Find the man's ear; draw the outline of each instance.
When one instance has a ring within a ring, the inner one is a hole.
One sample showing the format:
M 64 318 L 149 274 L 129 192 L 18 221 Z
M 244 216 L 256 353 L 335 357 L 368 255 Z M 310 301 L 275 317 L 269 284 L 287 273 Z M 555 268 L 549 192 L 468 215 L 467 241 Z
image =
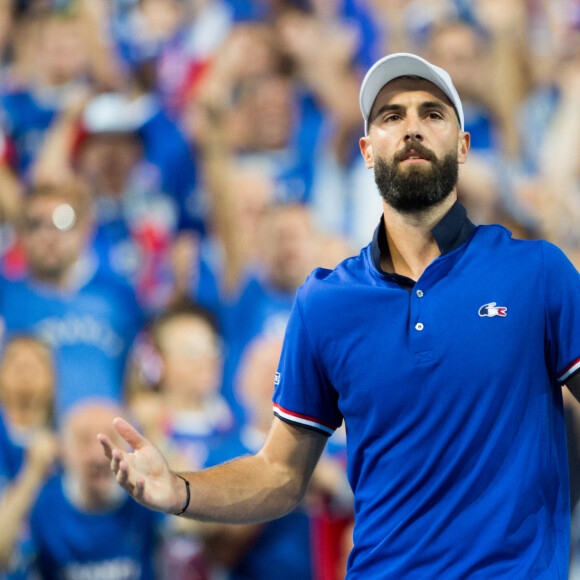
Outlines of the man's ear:
M 366 167 L 370 169 L 374 167 L 374 155 L 372 145 L 368 136 L 363 136 L 359 141 L 360 150 L 365 162 Z
M 466 162 L 468 153 L 470 148 L 470 134 L 467 132 L 460 132 L 458 142 L 458 163 L 462 164 Z

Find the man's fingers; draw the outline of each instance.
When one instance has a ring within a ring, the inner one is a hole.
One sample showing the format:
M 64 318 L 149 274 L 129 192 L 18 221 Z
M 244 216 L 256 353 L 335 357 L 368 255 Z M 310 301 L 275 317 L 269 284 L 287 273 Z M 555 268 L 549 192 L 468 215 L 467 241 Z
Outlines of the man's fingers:
M 115 475 L 117 483 L 123 488 L 136 500 L 143 503 L 145 495 L 145 481 L 141 476 L 134 480 L 136 473 L 132 470 L 131 465 L 133 453 L 127 453 L 115 446 L 107 436 L 100 433 L 97 437 L 103 448 L 106 456 L 110 461 L 111 469 Z M 114 427 L 124 440 L 136 451 L 151 443 L 139 433 L 132 425 L 122 418 L 118 417 L 113 420 Z M 132 475 L 129 470 L 133 471 Z
M 116 464 L 116 468 L 115 472 L 117 481 L 121 486 L 126 487 L 128 480 L 128 466 L 126 462 L 119 458 L 115 457 L 114 460 Z
M 144 479 L 140 477 L 132 484 L 129 477 L 129 465 L 122 459 L 118 459 L 118 467 L 116 471 L 116 482 L 122 487 L 136 500 L 142 502 L 144 497 L 145 487 Z
M 135 485 L 135 491 L 134 496 L 137 501 L 144 501 L 145 485 L 144 479 L 142 478 L 138 478 Z
M 105 455 L 110 461 L 112 458 L 112 454 L 113 446 L 111 442 L 107 436 L 99 433 L 97 436 L 97 438 L 101 444 L 104 450 Z
M 113 420 L 114 427 L 124 440 L 135 450 L 137 450 L 149 443 L 147 439 L 140 434 L 131 424 L 121 417 L 118 417 Z
M 115 448 L 112 452 L 111 467 L 112 471 L 116 474 L 119 472 L 121 463 L 123 460 L 123 452 L 120 450 Z M 125 466 L 125 470 L 127 473 L 128 469 L 126 462 L 123 462 Z
M 98 433 L 97 437 L 103 448 L 106 456 L 110 461 L 111 469 L 115 476 L 117 483 L 138 501 L 143 503 L 145 492 L 145 480 L 140 476 L 136 481 L 132 482 L 130 475 L 130 466 L 127 460 L 132 454 L 127 454 L 122 450 L 116 447 L 106 435 Z M 122 418 L 116 418 L 113 422 L 115 428 L 127 443 L 129 443 L 135 451 L 149 443 L 147 439 L 140 435 L 134 427 Z

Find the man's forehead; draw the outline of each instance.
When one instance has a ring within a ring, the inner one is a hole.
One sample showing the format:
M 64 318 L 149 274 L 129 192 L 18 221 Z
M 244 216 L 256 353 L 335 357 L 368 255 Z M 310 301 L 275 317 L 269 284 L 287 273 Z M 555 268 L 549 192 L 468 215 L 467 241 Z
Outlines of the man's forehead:
M 371 120 L 374 118 L 378 107 L 387 104 L 396 99 L 396 97 L 404 93 L 415 92 L 424 92 L 430 94 L 430 99 L 434 99 L 440 101 L 453 109 L 453 105 L 445 93 L 437 86 L 433 83 L 423 78 L 411 76 L 406 76 L 394 79 L 382 87 L 377 96 L 373 105 L 370 116 Z

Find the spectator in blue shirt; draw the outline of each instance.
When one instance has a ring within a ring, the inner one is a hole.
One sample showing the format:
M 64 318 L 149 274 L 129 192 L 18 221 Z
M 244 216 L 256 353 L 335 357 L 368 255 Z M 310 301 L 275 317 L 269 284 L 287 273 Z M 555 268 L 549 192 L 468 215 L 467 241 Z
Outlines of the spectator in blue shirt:
M 189 149 L 178 129 L 172 124 L 151 95 L 144 94 L 133 96 L 122 93 L 102 93 L 91 98 L 81 107 L 74 107 L 52 127 L 35 167 L 35 177 L 38 182 L 60 183 L 79 174 L 90 187 L 95 203 L 95 230 L 92 242 L 102 268 L 124 278 L 135 290 L 140 303 L 151 312 L 161 309 L 169 299 L 173 284 L 170 263 L 171 248 L 179 229 L 194 230 L 198 235 L 203 228 L 201 216 L 194 206 L 195 167 Z
M 95 441 L 96 433 L 104 429 L 114 436 L 110 427 L 111 420 L 122 412 L 117 403 L 103 399 L 81 401 L 69 410 L 60 430 L 63 470 L 46 482 L 31 513 L 31 531 L 37 550 L 37 563 L 42 579 L 102 577 L 129 580 L 153 580 L 156 551 L 158 515 L 146 510 L 132 502 L 118 487 Z
M 29 520 L 30 512 L 45 481 L 54 471 L 58 451 L 58 447 L 52 424 L 55 381 L 54 366 L 50 349 L 35 337 L 28 335 L 19 335 L 9 340 L 4 348 L 0 369 L 0 577 L 15 580 L 27 578 L 33 566 L 35 549 L 30 532 Z
M 234 428 L 233 415 L 224 397 L 220 394 L 223 372 L 223 343 L 213 314 L 194 304 L 186 303 L 171 307 L 155 319 L 149 333 L 152 348 L 145 351 L 138 347 L 135 351 L 148 355 L 148 359 L 137 357 L 150 367 L 152 362 L 156 362 L 159 373 L 153 389 L 148 389 L 146 383 L 135 381 L 130 406 L 150 438 L 171 457 L 176 464 L 186 466 L 194 464 L 201 468 L 206 464 L 209 455 L 223 444 Z M 203 537 L 194 522 L 167 517 L 164 523 L 160 570 L 163 578 L 174 580 L 186 579 L 193 571 L 185 572 L 191 567 L 208 569 L 203 549 Z M 133 373 L 145 377 L 145 373 Z
M 29 192 L 25 200 L 20 227 L 20 231 L 27 262 L 28 273 L 19 280 L 2 280 L 0 287 L 0 313 L 8 336 L 24 332 L 32 333 L 46 341 L 53 349 L 58 377 L 58 385 L 55 395 L 55 408 L 57 419 L 68 406 L 87 396 L 106 395 L 118 400 L 122 399 L 126 356 L 143 319 L 132 290 L 120 279 L 99 270 L 97 261 L 90 249 L 90 238 L 92 231 L 92 205 L 87 190 L 78 182 L 57 186 L 39 186 Z

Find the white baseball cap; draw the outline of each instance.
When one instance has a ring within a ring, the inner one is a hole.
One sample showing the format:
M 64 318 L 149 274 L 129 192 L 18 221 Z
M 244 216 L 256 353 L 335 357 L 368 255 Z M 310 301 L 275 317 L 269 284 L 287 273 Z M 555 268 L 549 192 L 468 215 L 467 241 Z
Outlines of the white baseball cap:
M 396 53 L 387 56 L 376 62 L 368 71 L 362 83 L 360 93 L 360 106 L 365 124 L 365 135 L 368 134 L 370 113 L 375 100 L 379 92 L 388 82 L 403 76 L 416 76 L 428 80 L 442 90 L 445 95 L 449 98 L 456 111 L 462 131 L 464 130 L 464 115 L 461 101 L 449 75 L 445 70 L 430 63 L 424 59 L 416 55 L 408 53 Z
M 149 99 L 143 97 L 132 100 L 120 93 L 103 93 L 95 96 L 88 102 L 83 112 L 82 119 L 83 127 L 87 133 L 132 133 L 138 131 L 152 115 L 152 106 Z

